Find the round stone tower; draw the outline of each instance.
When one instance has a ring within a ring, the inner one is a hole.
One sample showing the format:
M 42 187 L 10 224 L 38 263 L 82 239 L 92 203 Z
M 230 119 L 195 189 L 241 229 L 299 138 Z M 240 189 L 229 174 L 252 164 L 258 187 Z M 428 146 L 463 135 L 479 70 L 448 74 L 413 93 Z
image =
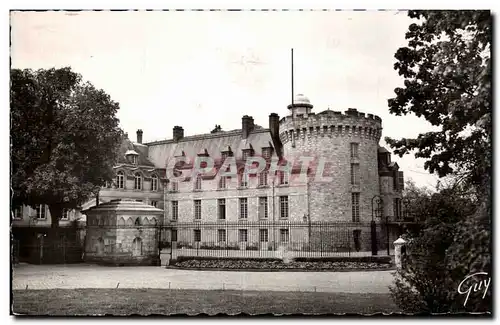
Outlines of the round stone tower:
M 293 104 L 288 106 L 292 113 L 280 120 L 280 139 L 283 144 L 285 159 L 299 162 L 300 157 L 312 157 L 314 162 L 309 166 L 314 166 L 308 178 L 307 193 L 307 203 L 310 221 L 365 222 L 371 221 L 371 201 L 374 196 L 379 194 L 379 182 L 377 152 L 382 129 L 380 117 L 359 112 L 355 109 L 351 108 L 343 113 L 329 110 L 316 114 L 312 112 L 313 106 L 305 95 L 297 95 Z M 322 175 L 317 175 L 318 168 L 323 162 L 325 167 Z M 325 180 L 320 180 L 318 176 L 324 176 Z

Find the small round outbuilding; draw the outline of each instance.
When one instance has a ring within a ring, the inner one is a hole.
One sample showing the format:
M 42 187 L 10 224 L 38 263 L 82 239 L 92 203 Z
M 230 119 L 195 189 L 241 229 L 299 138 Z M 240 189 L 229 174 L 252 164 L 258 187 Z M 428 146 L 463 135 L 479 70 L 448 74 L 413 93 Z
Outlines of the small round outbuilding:
M 137 201 L 126 199 L 116 199 L 81 212 L 87 215 L 87 224 L 85 250 L 85 262 L 101 264 L 122 265 L 159 265 L 159 249 L 158 245 L 161 221 L 163 217 L 163 210 L 154 207 Z

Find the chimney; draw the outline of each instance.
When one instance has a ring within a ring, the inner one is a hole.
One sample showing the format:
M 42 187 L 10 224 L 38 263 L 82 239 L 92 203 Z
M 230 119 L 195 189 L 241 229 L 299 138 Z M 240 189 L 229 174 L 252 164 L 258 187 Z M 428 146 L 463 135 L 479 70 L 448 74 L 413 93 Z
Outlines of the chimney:
M 253 117 L 250 117 L 250 132 L 254 130 L 254 126 L 255 126 Z
M 178 141 L 184 137 L 184 131 L 182 127 L 180 126 L 174 126 L 173 131 L 173 137 L 174 141 Z
M 275 113 L 271 113 L 269 116 L 269 128 L 272 136 L 278 135 L 279 133 L 279 115 Z
M 137 143 L 142 144 L 142 139 L 143 133 L 142 129 L 138 129 L 136 133 L 137 135 Z
M 242 117 L 242 135 L 243 139 L 246 139 L 248 136 L 251 130 L 252 123 L 252 119 L 250 116 L 246 115 Z
M 278 157 L 282 157 L 283 153 L 282 146 L 283 148 L 279 135 L 279 115 L 275 113 L 271 113 L 269 116 L 269 128 L 275 151 L 278 156 Z

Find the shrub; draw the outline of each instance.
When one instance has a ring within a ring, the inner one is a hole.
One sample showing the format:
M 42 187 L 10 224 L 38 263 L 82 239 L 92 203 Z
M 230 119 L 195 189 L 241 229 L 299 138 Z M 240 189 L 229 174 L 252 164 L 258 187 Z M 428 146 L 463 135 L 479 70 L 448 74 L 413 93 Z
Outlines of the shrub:
M 422 229 L 406 235 L 412 240 L 407 245 L 408 255 L 403 259 L 404 267 L 396 273 L 394 285 L 390 289 L 394 302 L 405 312 L 416 313 L 480 312 L 491 311 L 491 287 L 483 300 L 482 296 L 483 292 L 471 293 L 464 307 L 465 296 L 458 293 L 459 284 L 466 276 L 480 271 L 491 274 L 490 232 L 489 225 L 489 212 L 485 208 L 476 210 L 477 206 L 470 200 L 462 198 L 455 193 L 446 190 L 441 193 L 434 194 L 427 203 L 427 207 L 430 217 L 425 223 Z

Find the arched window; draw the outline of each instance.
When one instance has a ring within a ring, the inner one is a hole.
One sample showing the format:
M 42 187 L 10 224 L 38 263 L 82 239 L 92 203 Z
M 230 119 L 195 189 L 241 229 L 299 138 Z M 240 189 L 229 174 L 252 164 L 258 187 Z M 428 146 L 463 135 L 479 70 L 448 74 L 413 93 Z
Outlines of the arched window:
M 121 171 L 119 171 L 116 176 L 116 184 L 117 188 L 122 189 L 124 188 L 124 173 Z
M 135 226 L 140 226 L 143 224 L 141 222 L 141 218 L 139 217 L 137 217 L 135 221 Z
M 142 188 L 142 177 L 138 172 L 137 174 L 136 172 L 135 177 L 134 189 L 139 190 L 143 189 Z
M 104 241 L 100 236 L 97 240 L 96 250 L 98 255 L 103 255 L 104 251 L 104 246 L 105 248 Z
M 141 238 L 137 237 L 133 240 L 132 248 L 132 252 L 133 256 L 141 256 L 142 254 L 142 242 Z
M 153 174 L 151 180 L 151 190 L 153 191 L 157 191 L 158 189 L 158 176 L 155 174 Z

